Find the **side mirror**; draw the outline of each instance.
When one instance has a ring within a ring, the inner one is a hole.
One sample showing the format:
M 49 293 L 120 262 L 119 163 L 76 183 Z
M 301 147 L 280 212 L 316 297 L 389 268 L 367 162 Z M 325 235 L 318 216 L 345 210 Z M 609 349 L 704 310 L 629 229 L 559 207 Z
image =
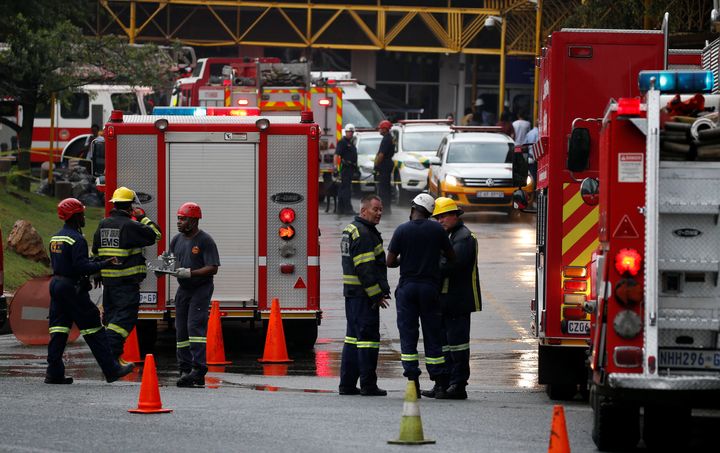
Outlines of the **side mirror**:
M 585 178 L 582 182 L 580 187 L 580 191 L 583 202 L 588 205 L 593 206 L 597 205 L 599 202 L 599 181 L 595 178 Z
M 441 165 L 441 161 L 439 157 L 436 156 L 432 156 L 428 159 L 427 164 L 429 169 L 429 165 Z
M 519 189 L 514 191 L 513 196 L 513 202 L 516 209 L 522 210 L 526 209 L 529 204 L 527 194 L 523 190 Z
M 527 185 L 528 171 L 528 162 L 526 154 L 516 152 L 512 152 L 512 178 L 514 187 L 522 187 Z
M 589 161 L 591 145 L 591 141 L 589 129 L 585 128 L 575 128 L 572 131 L 568 144 L 568 150 L 567 167 L 570 172 L 581 172 L 586 170 L 589 165 Z

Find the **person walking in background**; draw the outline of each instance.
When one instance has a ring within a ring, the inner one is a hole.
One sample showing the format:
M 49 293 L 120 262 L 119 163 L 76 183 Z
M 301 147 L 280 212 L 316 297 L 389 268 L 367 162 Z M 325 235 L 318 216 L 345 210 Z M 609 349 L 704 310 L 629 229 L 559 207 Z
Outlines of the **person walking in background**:
M 340 172 L 341 184 L 338 193 L 338 210 L 340 215 L 355 215 L 351 202 L 352 188 L 352 181 L 353 175 L 358 167 L 357 162 L 358 158 L 357 153 L 357 149 L 353 141 L 353 136 L 355 132 L 355 126 L 349 123 L 345 127 L 345 133 L 343 138 L 338 142 L 335 154 L 340 158 Z
M 395 231 L 388 247 L 387 266 L 391 268 L 400 266 L 400 278 L 396 292 L 397 323 L 401 341 L 401 359 L 405 377 L 414 382 L 419 398 L 421 394 L 419 380 L 420 372 L 417 346 L 419 337 L 419 320 L 422 326 L 426 367 L 431 380 L 441 389 L 447 388 L 449 384 L 449 373 L 443 353 L 442 313 L 438 299 L 441 281 L 439 266 L 441 255 L 445 256 L 450 263 L 454 262 L 455 254 L 447 235 L 441 225 L 429 219 L 434 209 L 434 199 L 429 194 L 419 194 L 412 201 L 409 221 L 402 224 Z
M 363 197 L 359 216 L 342 231 L 341 250 L 343 277 L 343 290 L 347 323 L 346 334 L 342 353 L 339 390 L 340 395 L 386 396 L 387 392 L 377 387 L 377 377 L 376 370 L 380 343 L 379 320 L 379 307 L 387 308 L 390 290 L 387 278 L 386 260 L 382 238 L 376 227 L 379 223 L 383 212 L 382 200 L 376 195 L 371 194 Z M 355 386 L 360 379 L 360 390 Z
M 384 212 L 391 215 L 392 191 L 392 176 L 394 165 L 392 158 L 395 153 L 395 145 L 390 131 L 392 124 L 389 120 L 384 120 L 379 123 L 378 128 L 382 138 L 374 164 L 375 169 L 378 173 L 378 194 L 384 205 Z
M 519 111 L 517 115 L 518 119 L 513 122 L 512 124 L 514 131 L 514 137 L 516 145 L 521 145 L 525 143 L 525 139 L 527 134 L 530 130 L 532 126 L 530 122 L 526 120 L 525 112 Z

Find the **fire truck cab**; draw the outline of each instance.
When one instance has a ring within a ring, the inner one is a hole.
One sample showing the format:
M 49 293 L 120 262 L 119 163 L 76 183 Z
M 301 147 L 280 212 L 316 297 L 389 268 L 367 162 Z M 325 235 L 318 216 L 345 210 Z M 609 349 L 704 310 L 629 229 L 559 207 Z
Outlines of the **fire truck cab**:
M 105 127 L 106 194 L 124 185 L 136 191 L 139 203 L 161 227 L 164 236 L 157 245 L 143 250 L 147 259 L 152 261 L 168 248 L 171 239 L 176 233 L 176 211 L 183 202 L 192 201 L 201 205 L 204 214 L 199 227 L 211 235 L 218 246 L 221 266 L 215 278 L 213 299 L 219 301 L 222 320 L 254 320 L 268 319 L 272 298 L 278 298 L 288 340 L 297 346 L 309 348 L 314 344 L 321 317 L 319 295 L 318 184 L 318 153 L 319 129 L 310 111 L 298 116 L 230 116 L 231 108 L 205 108 L 199 113 L 195 107 L 178 108 L 172 113 L 170 108 L 156 108 L 156 115 L 124 115 L 116 111 Z M 171 320 L 174 315 L 173 299 L 177 286 L 176 278 L 164 276 L 156 277 L 151 272 L 141 286 L 140 319 L 153 326 L 157 320 Z

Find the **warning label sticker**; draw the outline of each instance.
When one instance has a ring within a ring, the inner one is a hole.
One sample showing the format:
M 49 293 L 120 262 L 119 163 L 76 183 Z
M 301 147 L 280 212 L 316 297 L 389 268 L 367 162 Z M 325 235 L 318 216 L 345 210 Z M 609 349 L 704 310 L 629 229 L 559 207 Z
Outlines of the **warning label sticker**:
M 618 224 L 613 234 L 613 238 L 638 238 L 639 236 L 637 230 L 628 216 L 629 215 L 624 215 Z
M 644 182 L 644 155 L 641 153 L 620 153 L 618 161 L 618 182 L 623 182 L 627 183 L 634 182 Z

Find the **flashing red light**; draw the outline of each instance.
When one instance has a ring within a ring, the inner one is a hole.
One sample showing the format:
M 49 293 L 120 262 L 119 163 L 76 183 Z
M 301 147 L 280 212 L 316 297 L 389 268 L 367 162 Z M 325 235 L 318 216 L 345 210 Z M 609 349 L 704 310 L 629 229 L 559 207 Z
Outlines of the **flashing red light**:
M 115 138 L 115 134 L 114 127 L 112 126 L 107 126 L 106 129 L 104 136 L 108 139 L 111 140 Z
M 237 104 L 241 106 L 250 104 L 248 99 L 238 99 L 237 102 Z
M 284 240 L 289 240 L 293 238 L 295 234 L 295 230 L 292 226 L 288 225 L 279 228 L 279 236 Z
M 279 218 L 283 223 L 288 224 L 292 223 L 295 219 L 295 212 L 292 208 L 288 208 L 286 207 L 281 210 L 279 214 Z
M 232 82 L 230 81 L 232 80 L 226 79 L 224 80 L 223 81 L 223 86 L 231 86 Z
M 615 255 L 615 267 L 619 274 L 623 275 L 628 272 L 632 276 L 636 276 L 641 269 L 642 259 L 637 250 L 629 248 L 623 248 Z
M 641 102 L 640 98 L 620 98 L 618 101 L 617 111 L 619 115 L 623 115 L 628 116 L 633 115 L 633 116 L 641 114 Z
M 328 107 L 332 106 L 332 99 L 330 98 L 323 98 L 318 101 L 318 104 L 321 106 Z
M 585 292 L 587 289 L 587 280 L 564 280 L 564 287 L 565 291 L 574 292 Z

